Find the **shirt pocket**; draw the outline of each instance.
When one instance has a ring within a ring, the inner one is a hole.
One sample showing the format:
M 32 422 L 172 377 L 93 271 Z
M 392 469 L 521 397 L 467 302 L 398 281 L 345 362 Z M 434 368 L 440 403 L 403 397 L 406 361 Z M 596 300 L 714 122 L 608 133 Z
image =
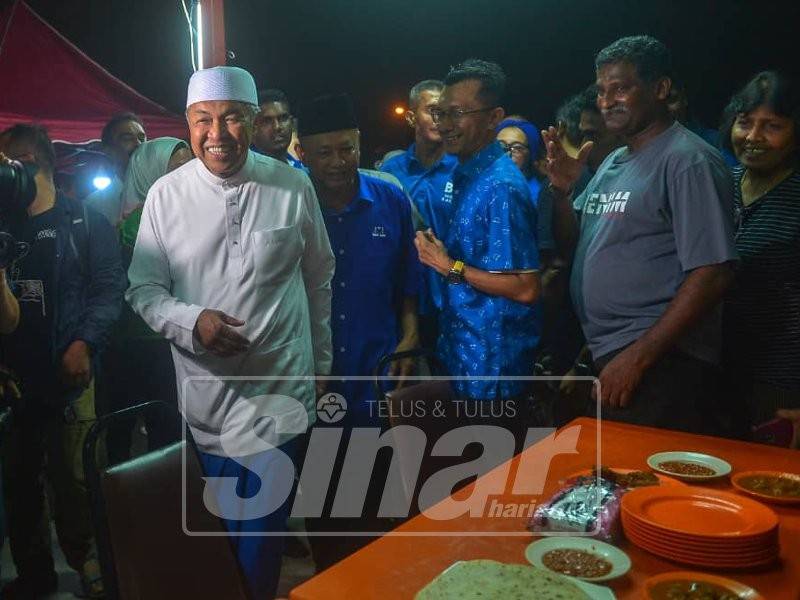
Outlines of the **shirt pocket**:
M 370 292 L 384 288 L 391 282 L 396 281 L 399 277 L 398 272 L 397 249 L 393 243 L 388 240 L 382 240 L 378 243 L 373 241 L 365 245 L 362 252 L 355 260 L 353 267 L 353 288 Z
M 259 230 L 251 234 L 252 239 L 254 270 L 254 278 L 257 285 L 275 286 L 287 281 L 298 270 L 303 250 L 302 241 L 297 226 Z

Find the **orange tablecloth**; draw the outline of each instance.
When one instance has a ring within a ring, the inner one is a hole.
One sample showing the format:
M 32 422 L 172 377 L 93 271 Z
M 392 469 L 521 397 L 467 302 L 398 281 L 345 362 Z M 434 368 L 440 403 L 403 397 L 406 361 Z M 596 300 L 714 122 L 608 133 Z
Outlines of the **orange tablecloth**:
M 523 552 L 534 536 L 510 537 L 437 536 L 401 537 L 386 535 L 353 555 L 294 589 L 290 596 L 291 600 L 378 599 L 411 599 L 418 590 L 455 561 L 482 558 L 527 565 Z M 766 469 L 800 473 L 800 452 L 722 439 L 627 425 L 605 421 L 600 428 L 602 464 L 610 467 L 646 469 L 646 457 L 657 451 L 682 450 L 709 453 L 727 460 L 735 471 Z M 753 586 L 768 600 L 797 600 L 800 596 L 800 507 L 771 506 L 780 518 L 781 560 L 773 566 L 756 571 L 722 571 L 716 572 Z M 593 465 L 597 452 L 597 421 L 582 417 L 562 428 L 557 435 L 579 428 L 575 454 L 558 454 L 553 458 L 541 496 L 522 497 L 510 493 L 514 475 L 521 460 L 523 465 L 517 474 L 519 482 L 529 481 L 541 476 L 544 466 L 535 473 L 523 460 L 541 452 L 546 440 L 532 446 L 503 466 L 511 468 L 510 484 L 497 500 L 504 503 L 543 499 L 558 488 L 567 476 Z M 619 546 L 630 555 L 633 566 L 626 576 L 608 583 L 620 599 L 639 598 L 643 583 L 649 576 L 673 570 L 692 570 L 691 566 L 672 563 L 650 554 L 625 541 Z M 527 520 L 525 516 L 499 518 L 490 516 L 472 517 L 466 515 L 445 523 L 435 523 L 420 514 L 395 531 L 410 533 L 438 530 L 481 532 L 524 531 Z M 483 480 L 507 476 L 502 466 L 484 475 Z M 727 478 L 708 486 L 726 490 L 732 489 Z

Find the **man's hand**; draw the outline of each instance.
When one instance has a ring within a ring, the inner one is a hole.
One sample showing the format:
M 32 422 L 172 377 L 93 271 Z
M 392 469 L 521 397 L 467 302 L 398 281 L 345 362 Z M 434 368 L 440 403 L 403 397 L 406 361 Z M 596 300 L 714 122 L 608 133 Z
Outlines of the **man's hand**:
M 575 367 L 573 367 L 567 371 L 562 378 L 559 385 L 559 397 L 565 397 L 570 396 L 575 393 L 575 391 L 579 382 L 572 378 L 576 376 L 577 372 Z
M 564 195 L 571 193 L 585 166 L 594 143 L 588 141 L 580 147 L 577 157 L 573 158 L 567 153 L 558 137 L 558 133 L 555 127 L 551 126 L 547 129 L 540 131 L 545 142 L 546 154 L 545 167 L 551 186 Z
M 16 381 L 16 376 L 8 369 L 2 365 L 0 365 L 0 402 L 7 405 L 14 405 L 21 397 L 21 393 Z
M 636 344 L 632 344 L 612 359 L 599 374 L 601 399 L 603 405 L 613 408 L 624 408 L 628 406 L 646 371 L 646 365 L 642 360 Z M 593 385 L 592 396 L 596 399 L 596 387 Z
M 64 384 L 69 387 L 79 387 L 84 388 L 89 385 L 92 376 L 91 369 L 90 351 L 88 345 L 82 340 L 75 340 L 68 347 L 64 353 L 61 363 L 61 378 Z
M 782 409 L 777 411 L 776 416 L 778 418 L 783 418 L 792 421 L 794 432 L 793 438 L 791 446 L 792 448 L 800 450 L 800 409 Z
M 418 252 L 420 261 L 427 266 L 432 268 L 445 277 L 449 272 L 453 262 L 442 242 L 436 238 L 431 229 L 427 229 L 425 232 L 418 231 L 414 242 Z
M 213 354 L 222 357 L 229 357 L 244 353 L 249 349 L 250 343 L 247 339 L 233 329 L 232 327 L 242 327 L 245 322 L 228 315 L 218 310 L 205 309 L 200 313 L 194 328 L 194 334 L 204 348 Z
M 397 376 L 401 379 L 396 380 L 396 384 L 395 389 L 401 389 L 406 383 L 405 378 L 413 374 L 415 367 L 415 360 L 413 356 L 401 359 L 392 362 L 387 373 L 390 376 Z M 419 346 L 418 339 L 415 335 L 414 337 L 406 337 L 401 340 L 395 349 L 393 353 L 400 353 L 414 349 Z

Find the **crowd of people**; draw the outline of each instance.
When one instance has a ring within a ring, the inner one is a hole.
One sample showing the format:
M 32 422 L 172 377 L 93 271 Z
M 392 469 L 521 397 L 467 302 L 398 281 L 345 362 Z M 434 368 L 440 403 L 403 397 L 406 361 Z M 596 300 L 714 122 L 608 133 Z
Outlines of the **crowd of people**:
M 385 418 L 374 410 L 375 388 L 367 378 L 385 356 L 424 348 L 451 377 L 454 396 L 466 403 L 469 423 L 504 426 L 521 443 L 534 418 L 545 389 L 525 380 L 544 364 L 551 374 L 596 374 L 600 385 L 586 389 L 566 379 L 556 400 L 555 423 L 586 414 L 640 425 L 770 442 L 775 419 L 800 421 L 800 87 L 772 70 L 757 74 L 730 99 L 716 131 L 688 118 L 686 93 L 674 80 L 668 48 L 649 35 L 621 38 L 596 54 L 596 81 L 559 107 L 554 125 L 541 129 L 523 116 L 505 113 L 506 76 L 496 63 L 471 58 L 453 67 L 442 80 L 424 79 L 410 89 L 406 118 L 415 138 L 410 148 L 387 156 L 376 171 L 361 168 L 360 132 L 353 104 L 346 94 L 321 95 L 292 108 L 281 90 L 258 91 L 251 74 L 235 66 L 198 70 L 189 81 L 186 106 L 189 139 L 147 138 L 144 124 L 132 113 L 116 114 L 102 132 L 102 146 L 114 167 L 111 186 L 80 199 L 57 187 L 55 156 L 46 130 L 22 123 L 0 133 L 0 153 L 35 167 L 37 194 L 30 204 L 7 211 L 7 228 L 31 250 L 0 276 L 1 363 L 18 377 L 22 399 L 3 444 L 3 490 L 11 549 L 18 575 L 3 597 L 28 598 L 56 589 L 42 473 L 53 487 L 53 514 L 61 548 L 91 597 L 102 597 L 102 584 L 79 457 L 83 441 L 97 414 L 155 399 L 176 407 L 189 427 L 207 477 L 237 477 L 244 497 L 273 480 L 283 454 L 300 463 L 306 451 L 303 433 L 308 427 L 386 427 Z M 272 597 L 277 586 L 284 541 L 280 536 L 236 537 L 235 550 L 255 597 Z M 337 562 L 364 541 L 324 536 L 310 539 L 318 569 Z M 229 532 L 283 531 L 290 508 L 288 500 L 265 518 L 224 521 Z M 344 421 L 315 424 L 318 398 L 332 392 L 347 399 Z M 151 449 L 179 437 L 182 421 L 145 423 Z M 131 425 L 108 431 L 109 462 L 130 457 Z M 415 361 L 403 353 L 385 372 L 400 377 L 415 373 Z M 349 528 L 327 512 L 313 521 L 316 530 Z M 250 444 L 253 433 L 270 447 Z

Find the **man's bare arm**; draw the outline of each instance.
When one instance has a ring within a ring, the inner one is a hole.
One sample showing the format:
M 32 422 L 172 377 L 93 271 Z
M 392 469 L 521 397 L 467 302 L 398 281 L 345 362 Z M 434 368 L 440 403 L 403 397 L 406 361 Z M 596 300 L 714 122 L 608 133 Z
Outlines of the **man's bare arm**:
M 463 271 L 465 283 L 487 294 L 507 298 L 521 303 L 532 304 L 538 300 L 541 290 L 540 278 L 538 272 L 511 273 L 496 273 L 483 270 L 467 265 Z M 418 232 L 415 241 L 421 262 L 437 271 L 441 276 L 446 276 L 454 262 L 449 256 L 441 241 L 435 238 L 430 230 L 426 232 Z
M 525 304 L 531 304 L 537 301 L 541 292 L 539 272 L 513 273 L 497 273 L 489 272 L 470 266 L 464 266 L 464 276 L 466 283 L 487 294 L 504 297 Z

